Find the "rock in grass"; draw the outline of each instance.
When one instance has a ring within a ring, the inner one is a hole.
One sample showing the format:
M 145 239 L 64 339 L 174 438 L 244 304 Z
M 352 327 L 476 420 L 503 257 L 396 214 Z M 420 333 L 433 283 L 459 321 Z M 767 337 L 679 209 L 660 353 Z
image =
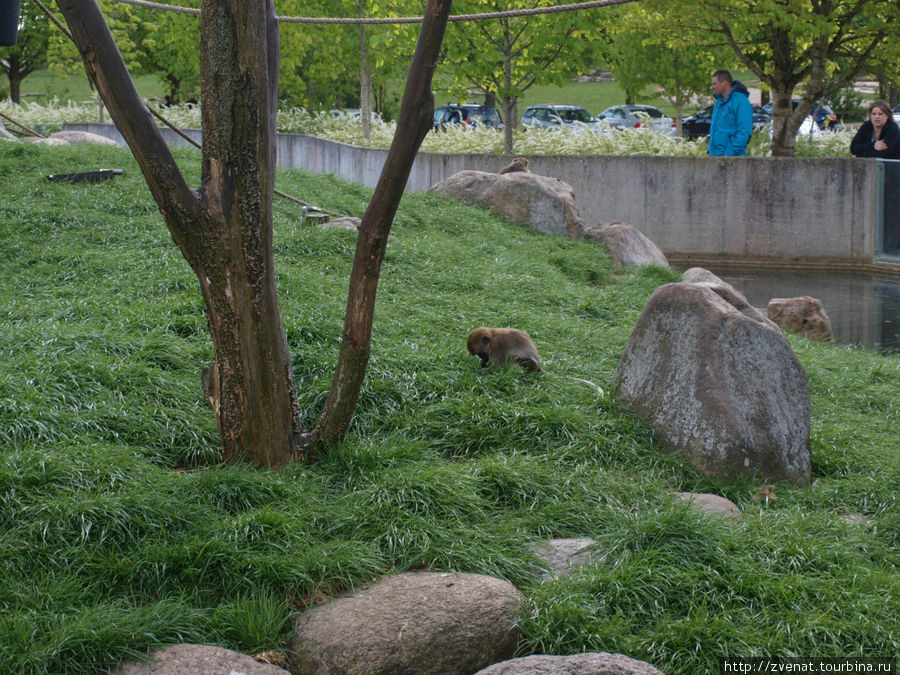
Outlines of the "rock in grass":
M 589 227 L 585 231 L 585 240 L 600 242 L 607 250 L 614 267 L 653 265 L 668 266 L 668 261 L 659 247 L 642 233 L 631 225 L 621 222 L 602 223 Z
M 534 548 L 536 556 L 549 568 L 539 572 L 540 579 L 546 579 L 569 575 L 575 569 L 589 563 L 600 552 L 593 548 L 595 540 L 586 538 L 571 538 L 567 539 L 552 539 L 535 543 Z
M 574 192 L 570 185 L 558 179 L 524 172 L 509 173 L 501 175 L 465 169 L 432 186 L 429 191 L 466 203 L 485 207 L 501 217 L 530 226 L 544 233 L 580 238 L 583 234 L 584 226 L 575 206 Z
M 808 296 L 789 298 L 772 298 L 767 305 L 767 316 L 784 330 L 815 340 L 827 341 L 833 339 L 832 325 L 829 317 L 821 300 Z
M 214 646 L 190 644 L 181 644 L 153 653 L 147 662 L 128 662 L 122 665 L 115 671 L 116 675 L 180 675 L 190 674 L 217 675 L 286 675 L 287 671 L 275 665 L 260 662 L 245 654 Z
M 538 655 L 518 658 L 495 664 L 478 672 L 476 675 L 664 675 L 661 671 L 649 664 L 620 654 L 596 653 L 583 653 L 568 656 Z
M 364 673 L 368 675 L 406 673 L 445 675 L 470 673 L 513 655 L 519 634 L 516 622 L 522 596 L 506 581 L 483 575 L 447 573 L 407 573 L 391 577 L 315 608 L 300 617 L 288 642 L 292 672 L 310 675 L 332 673 Z
M 49 137 L 50 139 L 61 140 L 67 143 L 87 143 L 99 145 L 116 146 L 117 148 L 120 144 L 113 140 L 100 135 L 82 131 L 64 130 L 51 134 Z
M 679 493 L 678 497 L 689 504 L 693 508 L 710 516 L 741 519 L 742 515 L 737 506 L 731 501 L 721 496 L 709 493 Z
M 724 482 L 738 477 L 808 484 L 810 477 L 810 403 L 806 372 L 779 328 L 754 308 L 732 286 L 706 279 L 698 283 L 678 283 L 661 286 L 651 295 L 625 349 L 615 374 L 618 401 L 633 413 L 649 419 L 663 444 L 670 450 L 685 455 L 705 475 Z

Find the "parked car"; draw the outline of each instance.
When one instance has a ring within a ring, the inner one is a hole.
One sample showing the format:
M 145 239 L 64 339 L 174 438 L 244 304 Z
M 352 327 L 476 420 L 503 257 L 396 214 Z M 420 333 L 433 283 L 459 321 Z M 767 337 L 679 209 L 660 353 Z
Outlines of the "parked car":
M 469 127 L 475 127 L 481 125 L 497 129 L 503 129 L 503 122 L 499 111 L 495 108 L 473 103 L 458 104 L 453 103 L 440 106 L 434 111 L 433 126 L 435 130 L 444 128 L 449 124 L 457 124 Z
M 816 101 L 810 113 L 819 129 L 825 131 L 830 130 L 834 131 L 837 130 L 838 118 L 831 108 L 826 104 L 820 101 Z M 772 115 L 772 103 L 768 103 L 762 108 Z M 800 103 L 800 99 L 792 99 L 792 109 L 796 109 Z
M 521 126 L 534 128 L 557 129 L 565 127 L 576 131 L 587 130 L 598 132 L 604 132 L 605 128 L 598 119 L 582 107 L 571 105 L 536 105 L 526 108 L 520 121 Z
M 648 122 L 640 114 L 648 116 L 650 127 L 658 132 L 671 136 L 675 136 L 675 122 L 672 118 L 665 116 L 663 112 L 654 106 L 633 104 L 626 104 L 608 108 L 599 115 L 599 119 L 605 121 L 612 127 L 644 128 Z
M 710 105 L 685 118 L 682 120 L 683 136 L 687 139 L 695 139 L 709 135 L 711 125 L 713 106 Z M 757 106 L 753 106 L 753 129 L 756 130 L 766 125 L 771 119 L 771 115 L 765 111 L 764 107 Z
M 900 124 L 900 105 L 899 105 L 892 110 L 894 120 L 899 124 Z

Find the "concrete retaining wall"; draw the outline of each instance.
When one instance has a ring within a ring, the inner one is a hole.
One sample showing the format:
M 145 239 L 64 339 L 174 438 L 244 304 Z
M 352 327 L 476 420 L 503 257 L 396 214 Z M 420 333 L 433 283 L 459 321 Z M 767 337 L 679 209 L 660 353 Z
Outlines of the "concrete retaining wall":
M 848 264 L 870 264 L 877 252 L 879 177 L 877 161 L 851 158 L 740 158 L 613 156 L 529 156 L 532 172 L 560 178 L 574 188 L 578 210 L 587 225 L 618 220 L 634 225 L 656 243 L 670 258 L 749 260 L 779 262 L 844 262 Z M 279 134 L 276 142 L 279 165 L 326 173 L 374 187 L 388 151 L 379 149 L 367 149 L 303 135 Z M 419 192 L 463 169 L 496 171 L 511 158 L 497 155 L 448 155 L 420 153 L 416 160 L 406 189 Z M 122 140 L 113 125 L 81 124 L 67 127 Z M 163 129 L 167 141 L 176 146 L 187 144 L 170 130 Z M 190 133 L 199 141 L 199 132 Z

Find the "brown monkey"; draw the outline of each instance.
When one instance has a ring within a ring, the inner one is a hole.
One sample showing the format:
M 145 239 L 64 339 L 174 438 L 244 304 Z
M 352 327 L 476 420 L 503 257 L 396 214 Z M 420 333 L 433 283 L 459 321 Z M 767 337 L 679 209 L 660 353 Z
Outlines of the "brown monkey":
M 514 172 L 530 172 L 527 166 L 528 162 L 527 158 L 519 156 L 514 158 L 513 162 L 501 169 L 498 173 L 498 175 Z
M 498 371 L 511 362 L 519 365 L 526 371 L 544 373 L 550 375 L 557 376 L 542 369 L 539 355 L 536 345 L 526 332 L 516 329 L 479 327 L 470 332 L 467 341 L 467 350 L 480 358 L 482 367 L 490 366 Z M 604 390 L 590 381 L 569 376 L 559 376 L 568 378 L 592 387 L 602 396 Z

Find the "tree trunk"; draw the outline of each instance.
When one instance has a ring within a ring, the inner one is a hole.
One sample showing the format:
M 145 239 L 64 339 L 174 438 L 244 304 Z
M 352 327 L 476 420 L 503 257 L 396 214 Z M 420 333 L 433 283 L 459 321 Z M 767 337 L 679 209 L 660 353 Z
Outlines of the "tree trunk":
M 514 118 L 517 112 L 516 107 L 516 99 L 512 99 L 508 93 L 504 93 L 502 98 L 504 111 L 504 153 L 512 156 L 514 142 L 512 135 L 518 121 Z M 504 92 L 509 92 L 512 86 L 512 61 L 513 37 L 509 29 L 508 20 L 504 19 L 500 21 L 504 29 L 504 51 L 503 80 Z
M 12 55 L 8 57 L 9 64 L 7 72 L 10 89 L 9 95 L 10 99 L 13 103 L 20 104 L 21 83 L 22 79 L 19 66 L 19 59 L 17 55 Z
M 137 160 L 173 238 L 201 283 L 216 361 L 203 372 L 204 389 L 214 409 L 226 461 L 246 461 L 261 466 L 278 466 L 300 455 L 301 429 L 289 353 L 277 301 L 273 262 L 271 205 L 274 186 L 274 133 L 277 96 L 278 32 L 273 3 L 247 3 L 242 0 L 203 0 L 200 44 L 203 75 L 203 128 L 202 187 L 195 192 L 189 189 L 149 112 L 138 95 L 95 0 L 57 0 L 88 68 L 112 117 Z
M 394 138 L 372 198 L 362 218 L 350 282 L 343 337 L 338 363 L 325 407 L 313 433 L 313 439 L 321 443 L 339 442 L 343 439 L 357 404 L 371 349 L 371 332 L 377 284 L 391 226 L 419 146 L 432 127 L 434 105 L 431 84 L 451 6 L 453 0 L 429 0 L 414 56 L 408 74 Z
M 360 109 L 362 128 L 362 137 L 368 141 L 371 137 L 372 109 L 372 83 L 371 72 L 367 48 L 367 38 L 364 24 L 360 24 L 359 28 L 360 38 Z M 357 0 L 358 18 L 364 18 L 365 14 L 364 2 Z

